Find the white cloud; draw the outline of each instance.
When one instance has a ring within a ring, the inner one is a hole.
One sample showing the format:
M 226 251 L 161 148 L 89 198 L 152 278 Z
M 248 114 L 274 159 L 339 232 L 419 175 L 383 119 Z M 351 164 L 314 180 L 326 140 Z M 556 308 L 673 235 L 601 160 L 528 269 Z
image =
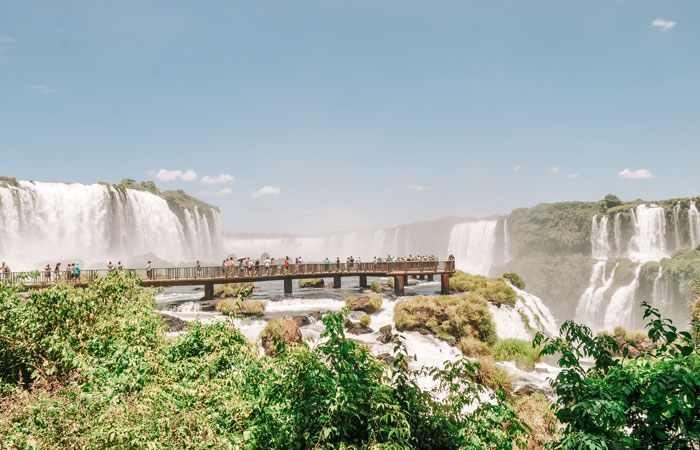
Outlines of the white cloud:
M 668 20 L 664 20 L 660 18 L 657 18 L 651 22 L 651 26 L 658 28 L 662 31 L 666 31 L 676 26 L 678 22 Z
M 1 36 L 0 39 L 0 53 L 2 53 L 9 44 L 13 44 L 17 41 L 9 36 Z
M 620 178 L 627 179 L 645 179 L 656 178 L 656 176 L 652 174 L 649 170 L 645 169 L 641 169 L 634 171 L 626 168 L 617 174 Z
M 180 177 L 183 181 L 194 181 L 197 179 L 198 175 L 191 169 L 182 174 Z
M 553 173 L 558 173 L 560 170 L 560 168 L 558 167 L 554 167 L 549 170 Z
M 33 85 L 32 88 L 42 93 L 47 94 L 51 94 L 55 92 L 55 90 L 51 88 L 47 87 L 43 85 Z
M 260 189 L 252 193 L 252 198 L 257 198 L 270 195 L 275 195 L 280 193 L 281 192 L 279 188 L 274 187 L 270 186 L 265 186 Z
M 519 166 L 515 166 L 513 169 L 513 171 L 519 171 L 521 168 L 521 166 L 517 165 Z
M 577 173 L 572 173 L 567 176 L 570 178 L 579 178 L 579 174 Z
M 181 179 L 183 181 L 193 181 L 197 179 L 197 174 L 191 169 L 183 173 L 181 170 L 171 170 L 161 169 L 157 171 L 152 171 L 148 174 L 155 178 L 159 181 L 164 182 L 173 181 L 177 179 Z
M 229 182 L 234 180 L 234 177 L 230 175 L 226 174 L 221 174 L 217 176 L 206 176 L 202 178 L 202 182 L 206 184 L 212 184 Z
M 407 186 L 408 189 L 413 191 L 416 192 L 420 192 L 425 191 L 425 187 L 419 185 L 411 184 Z
M 228 195 L 232 193 L 232 189 L 230 188 L 223 188 L 223 189 L 216 191 L 210 192 L 212 191 L 200 191 L 200 195 L 205 196 L 219 196 Z

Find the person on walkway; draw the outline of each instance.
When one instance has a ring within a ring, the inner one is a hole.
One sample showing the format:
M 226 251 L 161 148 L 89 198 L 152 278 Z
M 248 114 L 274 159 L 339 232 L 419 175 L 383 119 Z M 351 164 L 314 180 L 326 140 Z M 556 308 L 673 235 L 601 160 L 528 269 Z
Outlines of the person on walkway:
M 74 278 L 76 281 L 80 281 L 80 275 L 81 273 L 79 263 L 75 263 L 74 265 L 73 263 L 73 274 Z
M 341 265 L 339 257 L 337 255 L 336 260 L 336 267 L 337 265 L 336 271 L 340 271 L 340 263 Z
M 270 271 L 271 261 L 269 256 L 266 256 L 263 263 L 265 276 L 266 275 L 269 275 Z
M 49 283 L 51 282 L 51 269 L 50 264 L 46 264 L 45 268 L 44 269 L 45 281 Z
M 3 261 L 1 265 L 0 266 L 0 276 L 2 280 L 4 280 L 8 279 L 9 268 L 4 261 Z
M 202 276 L 202 266 L 199 260 L 197 260 L 196 263 L 196 276 L 197 278 L 201 278 Z
M 60 262 L 56 264 L 54 272 L 54 276 L 55 282 L 59 282 L 60 280 L 61 270 L 60 265 L 61 267 L 61 263 Z
M 146 268 L 146 274 L 148 279 L 151 280 L 152 278 L 152 273 L 151 262 L 150 259 L 147 263 Z
M 289 273 L 289 267 L 290 263 L 289 260 L 289 256 L 285 257 L 284 268 L 285 266 L 285 272 L 288 273 Z
M 117 266 L 118 270 L 120 270 L 120 271 L 124 269 L 124 266 L 121 261 L 118 261 L 118 265 Z
M 108 273 L 110 273 L 114 270 L 114 266 L 112 262 L 110 261 L 109 260 L 107 267 Z

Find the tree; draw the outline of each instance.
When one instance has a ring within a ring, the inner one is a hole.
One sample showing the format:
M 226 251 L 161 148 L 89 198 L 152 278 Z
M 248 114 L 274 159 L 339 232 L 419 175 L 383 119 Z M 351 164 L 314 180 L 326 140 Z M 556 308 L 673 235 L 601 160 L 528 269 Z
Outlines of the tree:
M 623 204 L 622 200 L 620 198 L 613 194 L 609 194 L 605 196 L 604 201 L 606 209 L 614 208 Z

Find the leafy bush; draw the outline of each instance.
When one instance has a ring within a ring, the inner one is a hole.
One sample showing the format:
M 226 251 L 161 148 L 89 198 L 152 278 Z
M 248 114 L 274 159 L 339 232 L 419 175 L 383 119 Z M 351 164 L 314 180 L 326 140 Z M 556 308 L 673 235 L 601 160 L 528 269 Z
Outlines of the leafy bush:
M 526 289 L 525 288 L 525 283 L 523 279 L 517 273 L 513 272 L 511 272 L 503 274 L 503 278 L 509 281 L 516 287 L 522 290 Z
M 376 293 L 381 293 L 383 289 L 379 281 L 373 281 L 370 286 L 371 291 L 375 292 Z
M 377 295 L 362 295 L 358 296 L 353 296 L 345 298 L 346 307 L 351 310 L 359 310 L 364 311 L 370 314 L 375 312 L 379 310 L 383 304 L 383 300 L 381 296 Z
M 464 355 L 472 357 L 485 356 L 490 356 L 492 353 L 492 351 L 488 344 L 471 336 L 467 336 L 460 338 L 456 345 Z
M 456 345 L 464 337 L 471 337 L 491 345 L 496 342 L 495 326 L 488 308 L 488 302 L 476 293 L 469 293 L 456 296 L 415 296 L 407 300 L 399 302 L 394 306 L 394 321 L 397 330 L 402 331 L 406 330 L 425 329 L 437 337 Z
M 246 296 L 250 294 L 254 289 L 254 283 L 230 283 L 228 284 L 224 284 L 216 285 L 214 289 L 214 298 L 236 298 L 242 293 L 246 291 L 249 293 Z
M 493 348 L 493 356 L 496 361 L 514 361 L 518 367 L 529 370 L 533 370 L 536 362 L 540 361 L 539 351 L 533 347 L 531 342 L 515 339 L 506 339 L 497 341 Z
M 690 333 L 677 331 L 670 321 L 661 317 L 657 310 L 644 303 L 644 319 L 649 318 L 648 335 L 655 345 L 647 351 L 641 351 L 635 359 L 628 359 L 630 343 L 619 344 L 608 334 L 593 336 L 589 328 L 569 321 L 562 325 L 559 338 L 549 338 L 539 333 L 534 342 L 543 345 L 543 355 L 560 354 L 559 364 L 563 369 L 552 383 L 557 395 L 556 416 L 564 426 L 563 437 L 557 441 L 557 448 L 578 449 L 650 448 L 663 449 L 697 448 L 700 443 L 700 417 L 697 413 L 700 394 L 700 380 L 696 375 L 700 369 L 700 355 Z M 581 365 L 581 358 L 592 358 L 594 362 L 591 367 Z
M 497 364 L 494 359 L 488 356 L 477 358 L 479 369 L 478 382 L 483 385 L 496 392 L 500 392 L 509 397 L 513 391 L 514 378 L 507 369 Z
M 553 404 L 546 396 L 538 392 L 533 392 L 528 395 L 518 396 L 514 403 L 515 409 L 519 417 L 527 424 L 530 429 L 532 440 L 537 444 L 542 446 L 560 437 L 559 429 L 560 425 L 552 408 Z
M 394 288 L 394 280 L 393 278 L 389 278 L 387 281 L 386 285 L 391 288 Z
M 241 301 L 237 299 L 225 299 L 220 301 L 216 304 L 215 309 L 225 315 L 259 316 L 263 316 L 266 307 L 265 302 L 258 300 L 245 300 Z
M 458 270 L 450 279 L 450 289 L 460 292 L 469 292 L 477 294 L 492 303 L 514 306 L 517 300 L 517 294 L 511 287 L 507 285 L 503 279 L 494 279 L 479 275 L 472 275 Z
M 371 322 L 371 318 L 369 315 L 365 314 L 360 318 L 360 322 L 363 326 L 367 327 L 369 326 Z
M 298 286 L 301 288 L 321 288 L 325 286 L 325 281 L 321 278 L 313 278 L 311 279 L 302 279 L 298 280 Z

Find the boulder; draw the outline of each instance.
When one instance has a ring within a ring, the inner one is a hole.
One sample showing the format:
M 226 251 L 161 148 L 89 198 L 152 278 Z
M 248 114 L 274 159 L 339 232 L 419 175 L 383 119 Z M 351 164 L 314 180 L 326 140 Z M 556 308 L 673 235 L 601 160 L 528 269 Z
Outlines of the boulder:
M 381 361 L 386 363 L 387 365 L 391 365 L 394 363 L 395 359 L 390 353 L 384 353 L 377 355 L 376 358 Z
M 378 341 L 385 344 L 392 342 L 393 342 L 392 326 L 390 325 L 385 325 L 379 329 L 380 336 L 378 337 Z
M 171 332 L 177 332 L 185 330 L 190 327 L 190 323 L 177 317 L 166 314 L 161 314 L 163 322 L 167 325 Z
M 325 287 L 325 283 L 323 279 L 321 278 L 314 278 L 310 279 L 302 279 L 298 280 L 298 286 L 301 288 L 321 288 Z
M 357 335 L 364 334 L 372 333 L 373 331 L 372 329 L 364 325 L 359 322 L 353 322 L 346 318 L 344 324 L 348 333 Z
M 298 327 L 302 327 L 303 326 L 308 325 L 311 323 L 309 317 L 306 315 L 296 315 L 291 317 L 294 320 Z
M 352 311 L 362 311 L 368 314 L 372 314 L 381 308 L 383 300 L 380 295 L 365 295 L 367 294 L 354 297 L 348 297 L 346 300 L 346 306 Z
M 316 321 L 320 321 L 322 318 L 322 313 L 319 311 L 313 311 L 310 313 L 310 317 L 314 319 Z
M 276 356 L 278 352 L 274 341 L 277 336 L 286 344 L 291 346 L 299 344 L 303 341 L 302 335 L 296 322 L 291 316 L 285 316 L 280 319 L 275 319 L 271 320 L 261 334 L 261 342 L 267 356 Z

